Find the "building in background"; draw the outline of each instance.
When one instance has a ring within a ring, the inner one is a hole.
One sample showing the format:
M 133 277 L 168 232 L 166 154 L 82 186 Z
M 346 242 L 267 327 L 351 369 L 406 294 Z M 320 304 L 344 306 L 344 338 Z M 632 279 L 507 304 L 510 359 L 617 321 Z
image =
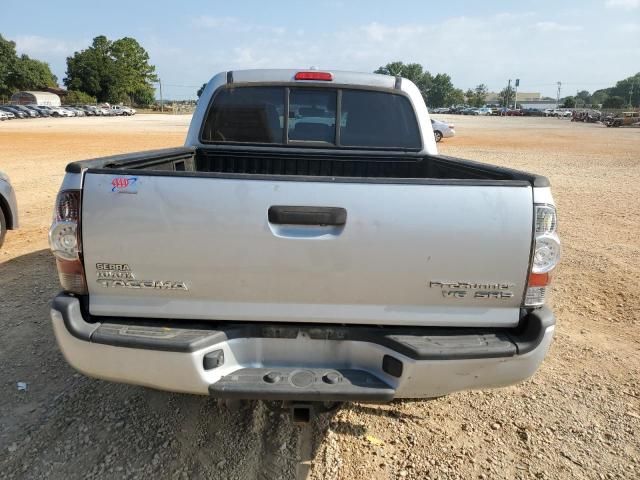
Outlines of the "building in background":
M 542 99 L 541 93 L 537 92 L 523 92 L 517 91 L 517 97 L 518 103 L 528 101 L 538 101 Z M 487 104 L 500 103 L 501 101 L 498 93 L 493 92 L 489 92 L 485 100 Z M 512 96 L 511 102 L 513 102 L 513 98 Z
M 55 93 L 39 91 L 21 91 L 13 94 L 11 98 L 11 104 L 27 105 L 32 104 L 50 106 L 60 106 L 61 102 L 60 97 Z

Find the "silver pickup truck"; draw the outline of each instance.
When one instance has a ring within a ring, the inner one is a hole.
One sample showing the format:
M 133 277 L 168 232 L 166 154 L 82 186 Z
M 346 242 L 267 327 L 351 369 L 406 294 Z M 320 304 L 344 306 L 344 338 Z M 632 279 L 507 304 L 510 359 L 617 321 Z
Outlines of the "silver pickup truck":
M 560 252 L 554 203 L 546 177 L 437 154 L 428 111 L 417 87 L 404 78 L 362 73 L 282 70 L 226 71 L 211 78 L 197 106 L 184 147 L 144 152 L 69 163 L 57 201 L 49 238 L 63 290 L 52 302 L 51 315 L 57 342 L 70 365 L 92 377 L 174 391 L 209 395 L 222 399 L 255 399 L 291 402 L 389 401 L 395 398 L 430 398 L 461 390 L 505 386 L 525 379 L 537 371 L 552 341 L 555 318 L 544 302 Z

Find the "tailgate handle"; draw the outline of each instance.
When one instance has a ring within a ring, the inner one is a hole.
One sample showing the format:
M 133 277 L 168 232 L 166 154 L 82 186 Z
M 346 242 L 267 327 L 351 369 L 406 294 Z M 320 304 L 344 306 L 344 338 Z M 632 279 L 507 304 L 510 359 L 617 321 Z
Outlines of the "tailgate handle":
M 315 225 L 326 226 L 342 226 L 346 224 L 347 213 L 346 209 L 338 207 L 297 206 L 271 206 L 268 211 L 268 218 L 270 223 L 275 224 Z

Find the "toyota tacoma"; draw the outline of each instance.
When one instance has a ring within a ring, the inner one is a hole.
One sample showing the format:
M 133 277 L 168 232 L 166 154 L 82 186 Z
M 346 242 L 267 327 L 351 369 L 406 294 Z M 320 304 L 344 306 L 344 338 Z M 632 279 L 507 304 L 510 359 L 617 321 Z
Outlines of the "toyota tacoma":
M 383 75 L 315 70 L 232 70 L 212 77 L 200 98 L 184 146 L 69 163 L 58 197 L 49 236 L 63 291 L 52 301 L 51 318 L 59 347 L 70 365 L 88 376 L 172 391 L 209 395 L 221 399 L 250 399 L 292 402 L 389 401 L 396 398 L 430 398 L 462 390 L 507 386 L 528 378 L 538 369 L 552 341 L 556 319 L 545 303 L 560 252 L 555 208 L 548 181 L 544 176 L 438 154 L 429 115 L 419 89 L 407 79 Z

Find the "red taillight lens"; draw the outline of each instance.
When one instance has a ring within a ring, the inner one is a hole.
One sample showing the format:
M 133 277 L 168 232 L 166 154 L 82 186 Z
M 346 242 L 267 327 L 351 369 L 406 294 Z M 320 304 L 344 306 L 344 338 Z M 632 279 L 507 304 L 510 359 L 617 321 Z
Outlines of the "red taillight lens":
M 55 221 L 68 221 L 77 222 L 79 218 L 80 196 L 80 190 L 67 190 L 59 193 L 56 202 L 54 218 Z
M 49 231 L 49 241 L 50 247 L 56 259 L 56 263 L 62 288 L 66 291 L 78 294 L 86 294 L 87 290 L 85 274 L 81 258 L 82 245 L 78 227 L 78 223 L 80 216 L 80 190 L 66 190 L 59 193 L 56 200 L 52 225 Z
M 295 76 L 295 80 L 305 80 L 326 81 L 332 81 L 333 79 L 332 74 L 328 72 L 308 71 L 300 71 L 302 72 L 297 72 Z
M 535 307 L 543 305 L 547 299 L 547 288 L 551 282 L 551 272 L 556 266 L 560 257 L 560 241 L 557 234 L 557 219 L 555 206 L 549 205 L 535 205 L 534 212 L 535 221 L 534 232 L 533 253 L 524 301 L 524 306 Z

